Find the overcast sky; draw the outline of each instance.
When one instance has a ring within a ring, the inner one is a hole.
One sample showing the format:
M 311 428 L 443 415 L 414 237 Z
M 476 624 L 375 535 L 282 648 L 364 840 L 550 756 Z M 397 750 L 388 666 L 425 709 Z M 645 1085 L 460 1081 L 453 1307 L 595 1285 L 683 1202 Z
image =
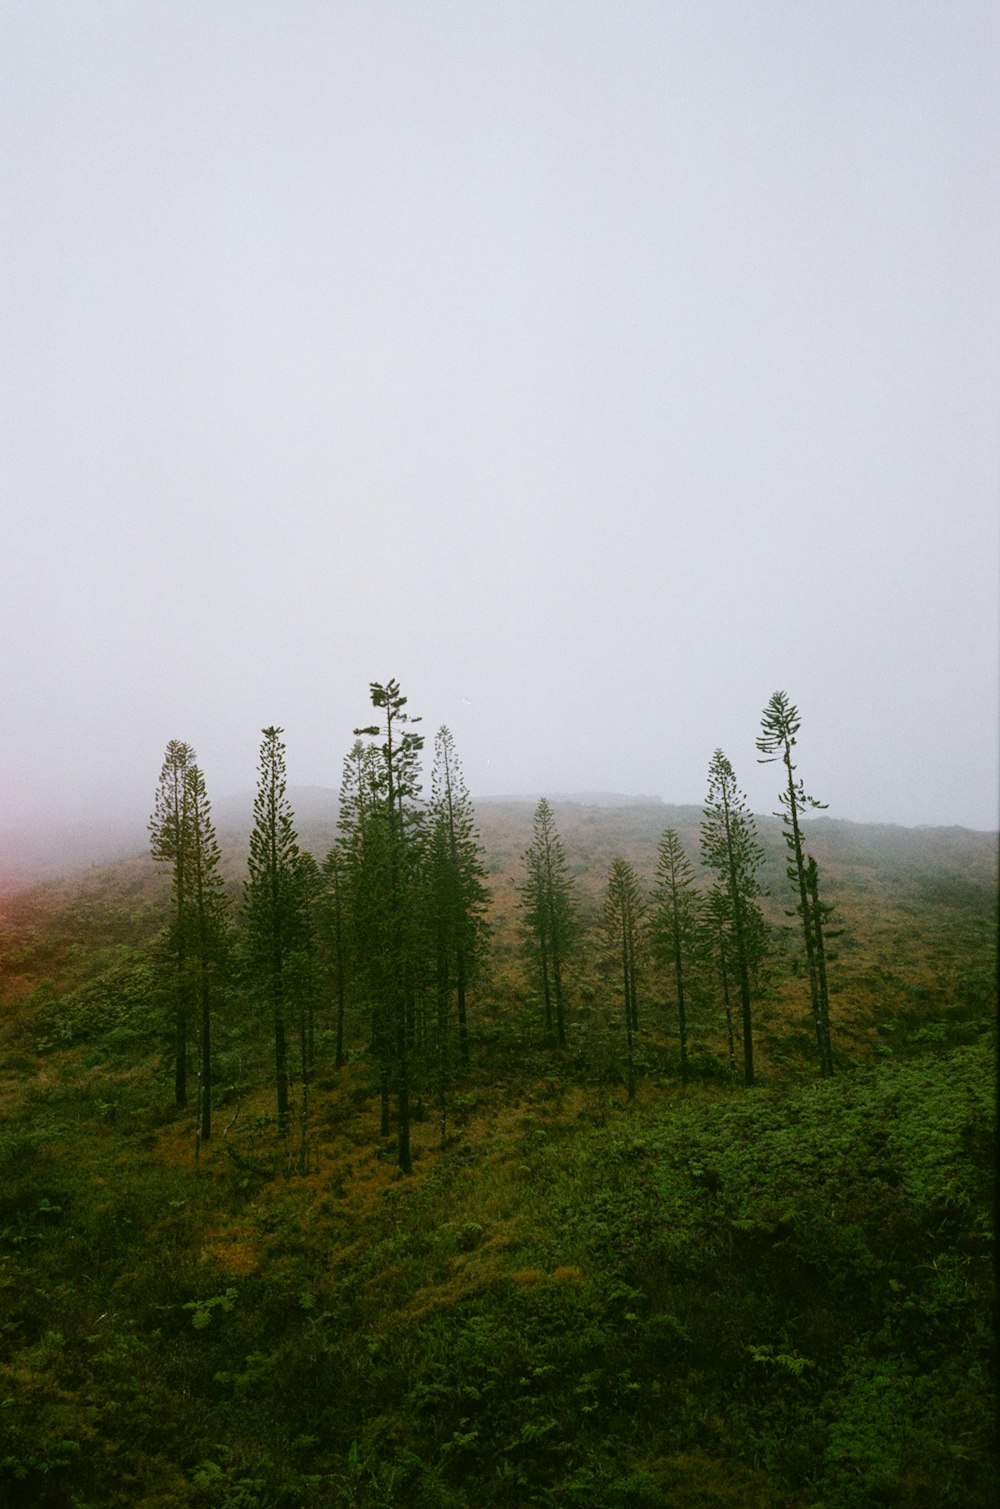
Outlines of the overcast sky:
M 836 817 L 991 828 L 997 823 L 1000 7 L 992 0 L 409 0 L 5 0 L 0 9 L 2 432 L 0 436 L 0 825 L 93 810 L 148 813 L 167 740 L 190 741 L 216 798 L 253 786 L 262 726 L 285 727 L 290 781 L 337 786 L 353 726 L 370 721 L 368 682 L 397 677 L 428 732 L 451 726 L 473 795 L 608 790 L 700 803 L 712 750 L 724 748 L 756 811 L 775 807 L 775 770 L 754 763 L 761 708 L 779 687 L 801 708 L 800 774 Z

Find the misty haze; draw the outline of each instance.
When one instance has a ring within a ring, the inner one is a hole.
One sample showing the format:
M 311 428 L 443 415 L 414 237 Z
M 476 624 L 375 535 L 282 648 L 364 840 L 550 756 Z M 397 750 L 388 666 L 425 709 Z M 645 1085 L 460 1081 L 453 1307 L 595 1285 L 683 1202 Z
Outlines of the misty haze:
M 0 577 L 0 1497 L 4 1509 L 871 1509 L 991 1509 L 998 1499 L 995 1402 L 1000 475 L 1000 212 L 1000 12 L 993 0 L 824 6 L 728 0 L 281 0 L 5 0 L 0 17 L 3 322 Z
M 727 750 L 758 813 L 772 804 L 746 738 L 773 687 L 787 686 L 806 716 L 816 782 L 838 816 L 854 821 L 997 828 L 998 308 L 996 10 L 984 0 L 939 11 L 884 0 L 850 16 L 791 5 L 528 3 L 482 6 L 315 4 L 38 5 L 12 0 L 3 23 L 4 310 L 0 697 L 9 729 L 0 758 L 0 830 L 90 818 L 143 820 L 166 740 L 191 741 L 217 799 L 253 789 L 257 731 L 275 722 L 287 731 L 292 781 L 333 787 L 371 678 L 395 674 L 428 724 L 454 730 L 474 794 L 614 791 L 697 804 L 713 748 Z

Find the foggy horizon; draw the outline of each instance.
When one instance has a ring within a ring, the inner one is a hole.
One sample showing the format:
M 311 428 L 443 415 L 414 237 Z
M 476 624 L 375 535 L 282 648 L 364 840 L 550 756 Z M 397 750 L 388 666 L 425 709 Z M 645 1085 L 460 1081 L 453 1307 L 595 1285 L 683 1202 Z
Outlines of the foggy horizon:
M 780 688 L 801 710 L 797 773 L 834 819 L 995 831 L 998 826 L 1000 563 L 1000 104 L 995 77 L 1000 11 L 981 0 L 916 8 L 895 0 L 847 13 L 805 7 L 507 0 L 478 6 L 236 1 L 12 4 L 0 16 L 4 188 L 0 659 L 0 830 L 149 814 L 167 740 L 193 744 L 213 805 L 254 789 L 261 728 L 283 727 L 290 786 L 338 787 L 353 728 L 372 722 L 368 683 L 397 677 L 425 736 L 428 789 L 434 732 L 450 727 L 472 798 L 602 791 L 702 806 L 712 751 L 723 748 L 755 814 L 774 812 L 781 778 L 755 756 L 762 708 Z
M 0 837 L 47 832 L 52 835 L 80 830 L 145 832 L 152 812 L 153 795 L 136 793 L 114 805 L 80 804 L 73 807 L 56 805 L 29 820 L 8 819 L 0 831 Z M 599 787 L 561 788 L 554 787 L 508 791 L 469 791 L 473 805 L 510 804 L 534 805 L 544 797 L 558 811 L 560 804 L 602 807 L 661 805 L 666 809 L 705 809 L 705 795 L 677 798 L 656 792 Z M 235 832 L 237 804 L 243 803 L 240 825 L 251 829 L 256 786 L 247 785 L 208 793 L 214 823 L 220 833 Z M 339 806 L 339 783 L 290 781 L 287 788 L 295 826 L 308 827 L 318 821 L 308 801 L 313 796 L 329 797 L 331 813 Z M 909 823 L 887 818 L 860 818 L 825 807 L 821 810 L 807 810 L 798 815 L 804 825 L 823 819 L 841 821 L 859 826 L 917 828 L 964 828 L 971 832 L 996 833 L 998 828 L 958 823 Z M 757 802 L 747 799 L 755 820 L 783 819 L 777 787 L 770 793 L 761 791 Z M 419 801 L 430 800 L 430 771 L 428 767 Z M 737 779 L 741 792 L 746 790 L 737 770 Z M 301 807 L 303 797 L 308 800 L 304 816 Z

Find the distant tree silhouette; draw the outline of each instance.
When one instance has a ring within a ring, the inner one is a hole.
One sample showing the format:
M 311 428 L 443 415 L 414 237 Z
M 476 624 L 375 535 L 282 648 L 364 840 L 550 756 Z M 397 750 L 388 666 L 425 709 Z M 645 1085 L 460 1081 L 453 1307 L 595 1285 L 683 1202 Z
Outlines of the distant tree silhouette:
M 717 875 L 717 916 L 739 984 L 742 1020 L 744 1075 L 746 1086 L 754 1085 L 751 979 L 765 952 L 766 927 L 755 898 L 764 893 L 756 877 L 765 854 L 757 840 L 755 821 L 738 787 L 732 765 L 721 749 L 716 749 L 709 766 L 708 789 L 701 827 L 702 862 Z
M 811 809 L 825 810 L 827 805 L 806 793 L 803 781 L 796 778 L 792 755 L 801 723 L 799 712 L 783 691 L 775 691 L 763 712 L 761 734 L 757 741 L 760 763 L 783 762 L 786 782 L 779 796 L 782 807 L 783 831 L 791 860 L 785 872 L 798 893 L 798 903 L 794 910 L 800 918 L 805 945 L 813 1020 L 821 1075 L 829 1077 L 833 1072 L 823 921 L 833 908 L 820 903 L 818 892 L 818 872 L 815 860 L 805 855 L 800 817 L 802 813 Z

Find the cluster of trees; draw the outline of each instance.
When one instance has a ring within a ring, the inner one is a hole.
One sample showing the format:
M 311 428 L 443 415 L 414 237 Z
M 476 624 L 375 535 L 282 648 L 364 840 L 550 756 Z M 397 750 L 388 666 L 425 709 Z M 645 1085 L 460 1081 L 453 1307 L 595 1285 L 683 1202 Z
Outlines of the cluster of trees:
M 205 1140 L 211 1137 L 212 1091 L 212 1030 L 213 1008 L 227 943 L 228 905 L 219 869 L 220 852 L 213 825 L 203 774 L 190 744 L 172 739 L 167 746 L 150 825 L 152 856 L 171 865 L 171 894 L 172 912 L 169 939 L 173 970 L 173 1055 L 176 1105 L 183 1108 L 189 1100 L 187 1083 L 189 1038 L 197 1010 L 197 1034 L 199 1042 L 199 1136 Z
M 483 957 L 487 941 L 485 867 L 472 807 L 450 730 L 443 726 L 435 737 L 431 798 L 421 801 L 421 753 L 424 743 L 396 680 L 371 685 L 371 699 L 381 721 L 358 730 L 346 760 L 340 794 L 339 840 L 323 868 L 329 880 L 337 958 L 337 989 L 340 1012 L 346 991 L 345 970 L 351 968 L 354 991 L 370 1009 L 371 1046 L 379 1067 L 382 1132 L 390 1131 L 390 1098 L 395 1095 L 399 1166 L 410 1172 L 411 1088 L 415 1080 L 418 1095 L 434 1094 L 444 1138 L 454 1053 L 468 1061 L 467 990 Z
M 758 876 L 764 857 L 753 818 L 727 755 L 718 748 L 711 758 L 701 832 L 701 860 L 710 883 L 701 887 L 675 830 L 667 828 L 659 844 L 654 888 L 646 895 L 634 867 L 621 856 L 611 861 L 602 914 L 602 945 L 620 981 L 626 1044 L 626 1080 L 630 1099 L 635 1093 L 634 1037 L 639 1028 L 638 981 L 644 963 L 670 978 L 676 1003 L 682 1081 L 689 1080 L 687 991 L 693 977 L 704 990 L 707 978 L 723 1004 L 732 1073 L 738 1072 L 733 1000 L 738 992 L 744 1083 L 755 1083 L 753 1048 L 753 999 L 759 972 L 769 950 L 769 930 L 758 901 L 765 892 Z M 833 1074 L 824 923 L 832 908 L 819 899 L 818 864 L 805 851 L 801 817 L 807 810 L 826 806 L 806 793 L 792 758 L 800 726 L 799 710 L 778 690 L 765 707 L 757 745 L 761 763 L 783 762 L 786 780 L 779 797 L 789 861 L 786 872 L 797 899 L 791 915 L 798 915 L 804 946 L 820 1074 Z M 543 799 L 535 811 L 533 841 L 523 857 L 526 875 L 521 892 L 526 927 L 533 945 L 549 1029 L 554 1023 L 559 1044 L 565 1041 L 562 977 L 567 951 L 583 931 L 566 858 L 549 803 Z
M 176 1105 L 187 1106 L 189 1049 L 196 1044 L 198 1144 L 212 1138 L 213 1018 L 222 999 L 238 998 L 246 1015 L 266 1024 L 272 1041 L 277 1124 L 282 1137 L 290 1136 L 293 1066 L 299 1078 L 300 1160 L 305 1165 L 318 1006 L 334 1005 L 336 1067 L 344 1063 L 347 1002 L 361 1012 L 379 1079 L 382 1134 L 389 1135 L 395 1113 L 398 1165 L 409 1173 L 411 1115 L 434 1103 L 445 1139 L 455 1065 L 469 1061 L 468 992 L 488 949 L 486 866 L 452 733 L 443 726 L 435 736 L 430 799 L 421 797 L 423 738 L 395 679 L 369 687 L 376 721 L 357 729 L 343 765 L 337 839 L 321 865 L 300 847 L 287 792 L 282 728 L 263 729 L 246 880 L 237 905 L 227 895 L 202 772 L 190 745 L 174 740 L 167 746 L 150 825 L 152 855 L 170 866 L 172 903 L 168 950 Z M 654 886 L 647 896 L 630 862 L 617 857 L 610 866 L 600 930 L 603 948 L 620 982 L 625 1031 L 628 1094 L 634 1096 L 640 974 L 651 964 L 669 979 L 676 1003 L 682 1080 L 689 1081 L 688 1002 L 692 982 L 704 994 L 708 978 L 723 1007 L 733 1074 L 737 1072 L 735 1004 L 738 997 L 744 1081 L 753 1085 L 753 998 L 759 971 L 768 949 L 768 929 L 759 905 L 763 851 L 728 757 L 717 749 L 710 762 L 700 853 L 708 884 L 700 884 L 675 830 L 667 829 L 659 844 Z M 519 892 L 524 931 L 537 968 L 546 1029 L 560 1047 L 567 1041 L 567 970 L 584 932 L 564 847 L 547 799 L 538 802 Z M 832 1073 L 824 922 L 831 908 L 820 901 L 817 863 L 805 853 L 801 815 L 822 804 L 806 793 L 792 758 L 800 723 L 797 709 L 778 691 L 764 710 L 758 747 L 762 761 L 782 761 L 785 779 L 780 798 L 796 907 L 804 945 L 820 1072 Z
M 282 1136 L 290 1135 L 292 1063 L 299 1072 L 300 1160 L 306 1161 L 310 1087 L 315 1065 L 316 1009 L 331 992 L 336 1005 L 336 1065 L 343 1063 L 345 1010 L 349 996 L 365 1007 L 380 1078 L 383 1134 L 390 1129 L 390 1102 L 395 1097 L 399 1165 L 410 1171 L 411 1091 L 435 1098 L 444 1137 L 454 1059 L 468 1059 L 467 991 L 485 952 L 485 869 L 472 808 L 450 730 L 442 726 L 435 739 L 431 799 L 421 801 L 420 763 L 424 743 L 395 680 L 371 685 L 371 701 L 380 721 L 354 731 L 354 742 L 344 762 L 337 841 L 321 865 L 300 847 L 286 788 L 285 748 L 280 727 L 263 729 L 247 876 L 239 906 L 232 908 L 219 872 L 219 854 L 201 771 L 191 746 L 174 740 L 167 746 L 150 825 L 152 855 L 171 866 L 172 910 L 168 939 L 177 1106 L 188 1105 L 187 1063 L 192 1040 L 197 1043 L 199 1143 L 212 1136 L 212 1014 L 221 996 L 237 994 L 246 1013 L 267 1020 L 273 1043 L 277 1125 Z

